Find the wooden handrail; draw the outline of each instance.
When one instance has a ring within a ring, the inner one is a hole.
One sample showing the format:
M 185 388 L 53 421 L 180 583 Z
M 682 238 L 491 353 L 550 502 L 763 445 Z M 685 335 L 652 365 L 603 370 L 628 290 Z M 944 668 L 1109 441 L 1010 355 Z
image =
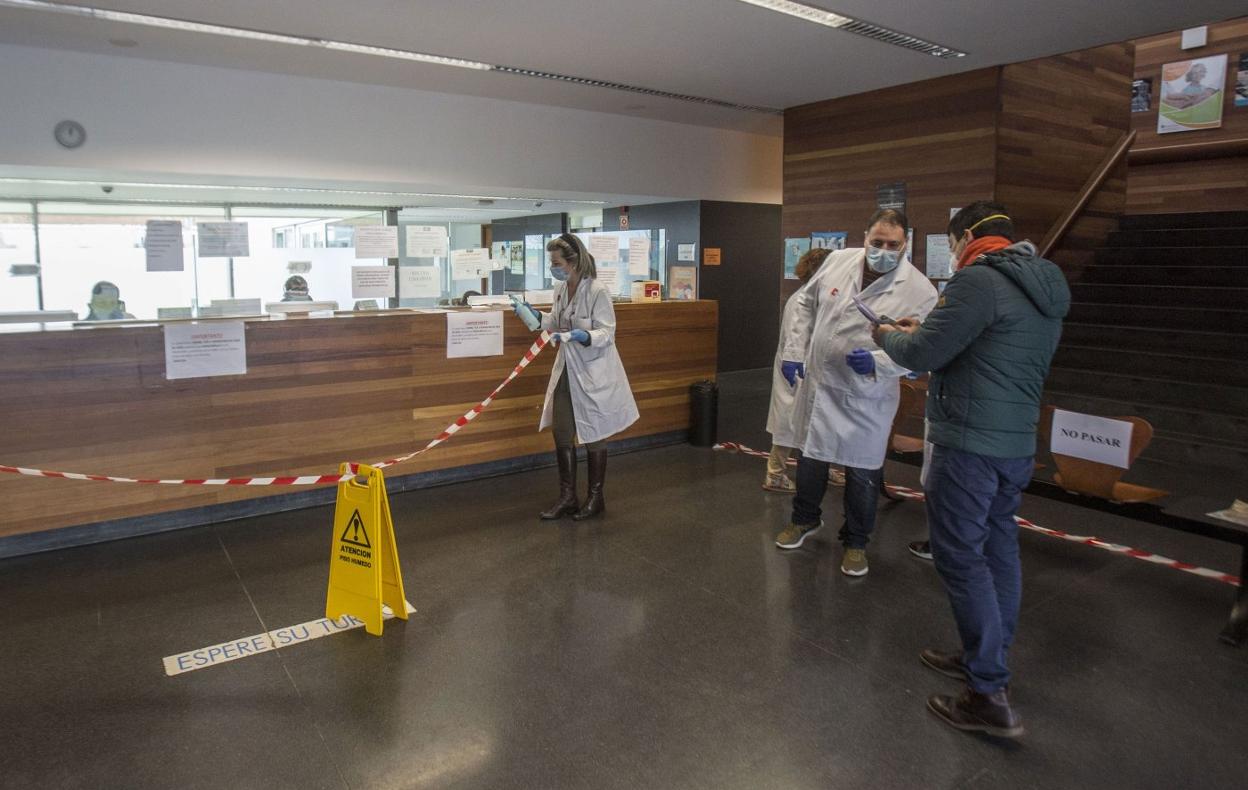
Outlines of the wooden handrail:
M 1057 220 L 1042 242 L 1039 251 L 1041 257 L 1048 257 L 1050 253 L 1064 237 L 1092 197 L 1099 189 L 1115 166 L 1123 160 L 1136 136 L 1136 132 L 1132 130 L 1124 135 L 1088 179 L 1076 199 L 1063 215 Z

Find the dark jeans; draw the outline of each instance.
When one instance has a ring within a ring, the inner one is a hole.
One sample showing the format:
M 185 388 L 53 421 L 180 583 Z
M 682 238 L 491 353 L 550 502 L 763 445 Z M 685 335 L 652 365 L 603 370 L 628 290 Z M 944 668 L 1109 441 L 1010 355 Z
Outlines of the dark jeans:
M 948 593 L 964 650 L 963 656 L 972 689 L 985 694 L 998 691 L 1010 682 L 1007 658 L 1017 624 L 1022 591 L 1017 524 L 1013 518 L 1034 469 L 1034 457 L 1002 459 L 936 446 L 931 453 L 926 489 L 926 506 L 934 563 Z
M 883 482 L 883 468 L 870 470 L 846 466 L 845 471 L 846 481 L 844 497 L 845 520 L 838 537 L 847 548 L 865 548 L 874 528 L 878 499 Z M 792 524 L 811 527 L 820 523 L 822 512 L 821 505 L 828 486 L 829 463 L 803 456 L 798 459 L 796 478 L 796 493 L 793 500 Z

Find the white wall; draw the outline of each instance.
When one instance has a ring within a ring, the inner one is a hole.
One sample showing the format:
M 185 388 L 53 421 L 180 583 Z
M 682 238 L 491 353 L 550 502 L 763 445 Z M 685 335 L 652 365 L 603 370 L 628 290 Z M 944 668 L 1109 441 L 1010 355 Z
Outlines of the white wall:
M 306 78 L 4 45 L 0 45 L 0 165 L 193 176 L 317 180 L 383 183 L 430 190 L 513 189 L 542 192 L 563 191 L 781 203 L 781 138 L 548 106 Z M 66 117 L 83 123 L 89 136 L 85 147 L 64 151 L 52 140 L 52 126 Z

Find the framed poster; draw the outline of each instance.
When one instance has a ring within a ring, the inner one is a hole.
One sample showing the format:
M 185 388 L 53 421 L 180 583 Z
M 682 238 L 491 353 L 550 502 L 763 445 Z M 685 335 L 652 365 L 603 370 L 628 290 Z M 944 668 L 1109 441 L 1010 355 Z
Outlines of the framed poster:
M 1149 78 L 1133 80 L 1132 88 L 1131 112 L 1148 112 L 1151 108 L 1153 79 Z
M 811 238 L 806 236 L 801 238 L 789 238 L 784 240 L 784 278 L 789 279 L 798 279 L 794 269 L 802 256 L 811 249 Z
M 1171 63 L 1163 66 L 1159 98 L 1158 134 L 1218 128 L 1222 125 L 1223 100 L 1228 58 L 1226 54 Z
M 693 301 L 698 299 L 697 267 L 686 265 L 674 265 L 668 268 L 668 300 Z
M 1234 106 L 1239 107 L 1248 107 L 1248 54 L 1240 54 L 1237 69 L 1237 78 L 1234 99 Z

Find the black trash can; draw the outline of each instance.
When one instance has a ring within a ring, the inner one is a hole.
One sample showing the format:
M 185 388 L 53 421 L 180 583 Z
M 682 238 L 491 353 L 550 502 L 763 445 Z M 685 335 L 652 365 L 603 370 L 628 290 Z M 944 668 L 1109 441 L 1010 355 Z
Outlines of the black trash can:
M 718 384 L 707 379 L 693 383 L 690 387 L 691 419 L 689 441 L 692 445 L 700 447 L 711 447 L 717 442 Z

